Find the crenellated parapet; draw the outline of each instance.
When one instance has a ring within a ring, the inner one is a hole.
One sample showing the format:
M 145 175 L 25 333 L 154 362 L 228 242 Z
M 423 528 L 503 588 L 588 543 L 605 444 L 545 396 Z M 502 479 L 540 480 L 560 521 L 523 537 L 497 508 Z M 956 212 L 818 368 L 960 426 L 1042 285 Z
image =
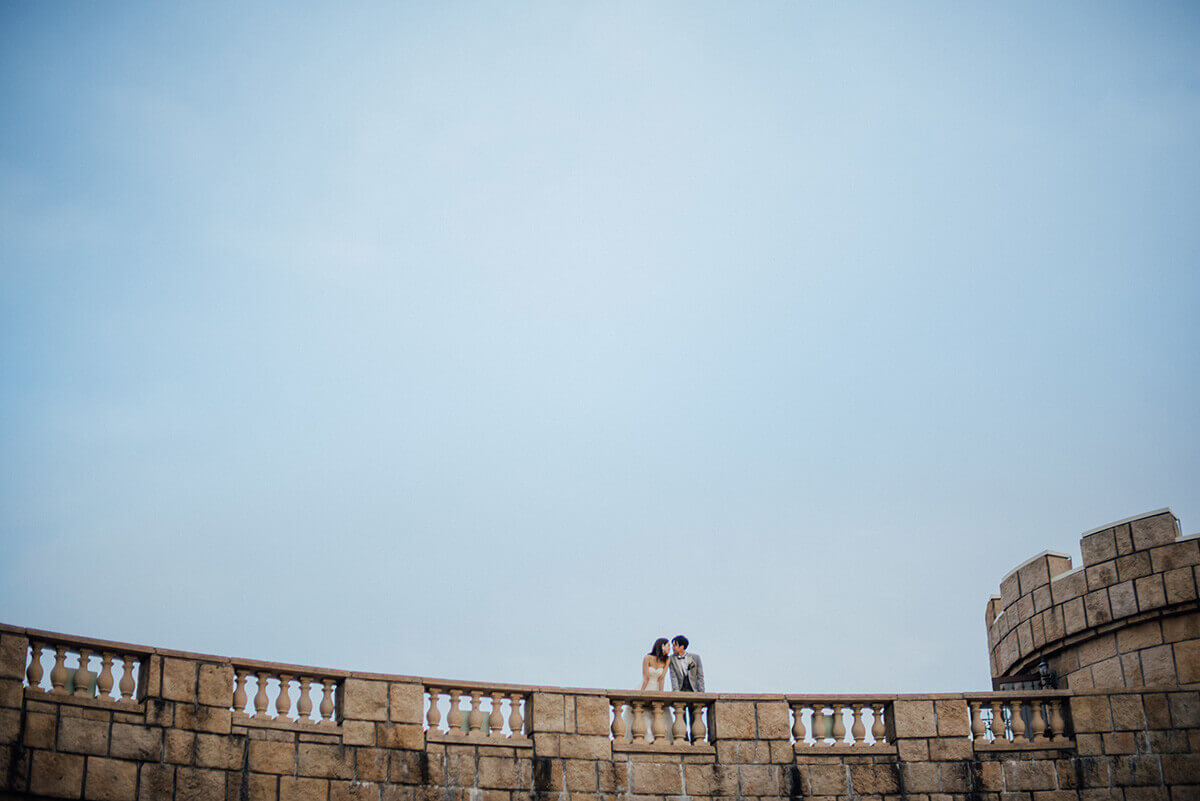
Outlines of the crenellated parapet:
M 1013 570 L 1001 581 L 1001 594 L 990 598 L 986 610 L 991 671 L 994 680 L 1032 674 L 1043 658 L 1060 678 L 1060 685 L 1073 689 L 1187 684 L 1200 681 L 1200 615 L 1197 600 L 1200 583 L 1200 536 L 1181 537 L 1178 521 L 1170 511 L 1165 509 L 1120 521 L 1084 534 L 1081 539 L 1082 565 L 1073 568 L 1070 556 L 1046 550 Z

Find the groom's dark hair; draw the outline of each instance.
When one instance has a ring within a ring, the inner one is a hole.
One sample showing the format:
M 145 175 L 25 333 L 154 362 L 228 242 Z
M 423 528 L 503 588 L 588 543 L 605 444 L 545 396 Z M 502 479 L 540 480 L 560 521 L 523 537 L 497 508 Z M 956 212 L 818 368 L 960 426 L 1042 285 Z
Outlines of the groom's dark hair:
M 673 638 L 672 643 L 681 645 L 685 651 L 689 645 L 689 641 L 687 637 L 683 635 L 678 635 Z

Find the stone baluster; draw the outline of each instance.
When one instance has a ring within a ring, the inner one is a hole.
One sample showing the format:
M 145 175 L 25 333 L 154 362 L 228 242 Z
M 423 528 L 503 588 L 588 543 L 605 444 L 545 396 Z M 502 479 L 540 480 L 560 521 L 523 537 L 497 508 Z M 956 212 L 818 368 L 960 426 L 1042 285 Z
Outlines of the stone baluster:
M 792 735 L 795 743 L 804 743 L 807 735 L 803 721 L 803 715 L 804 709 L 803 705 L 794 705 L 791 707 L 793 715 Z
M 55 662 L 50 673 L 52 688 L 51 692 L 55 694 L 63 695 L 67 694 L 65 689 L 68 672 L 65 666 L 66 651 L 66 647 L 61 645 L 55 645 Z
M 644 703 L 639 700 L 632 700 L 629 705 L 631 710 L 630 723 L 632 742 L 637 743 L 643 743 L 646 739 L 644 712 Z
M 706 726 L 703 717 L 704 705 L 692 703 L 690 706 L 692 721 L 692 727 L 691 731 L 693 743 L 705 742 L 707 738 Z
M 816 702 L 813 706 L 812 728 L 813 728 L 814 745 L 824 745 L 824 741 L 826 737 L 826 720 L 824 710 L 824 705 Z
M 101 659 L 102 657 L 101 671 L 97 680 L 98 695 L 102 698 L 110 697 L 114 682 L 112 666 L 114 654 L 110 652 L 102 652 Z
M 613 714 L 613 718 L 611 728 L 612 737 L 615 742 L 624 741 L 625 729 L 623 718 L 625 703 L 621 701 L 611 701 L 611 706 Z
M 451 688 L 448 692 L 450 699 L 450 703 L 447 715 L 448 732 L 453 733 L 461 733 L 463 728 L 463 716 L 459 701 L 461 694 L 461 690 Z
M 1035 702 L 1031 702 L 1030 706 L 1031 724 L 1033 728 L 1033 741 L 1039 743 L 1044 743 L 1047 739 L 1047 730 L 1049 726 L 1049 712 L 1048 705 L 1045 700 Z
M 1021 701 L 1015 701 L 1012 705 L 1014 718 L 1019 716 L 1023 723 L 1023 737 L 1028 742 L 1034 740 L 1035 719 L 1037 716 L 1037 711 L 1035 707 L 1032 703 Z M 1028 717 L 1023 713 L 1028 712 Z
M 973 741 L 977 744 L 984 743 L 985 726 L 982 714 L 983 704 L 978 701 L 968 701 L 969 722 L 970 730 Z
M 41 643 L 31 640 L 30 643 L 30 659 L 26 674 L 29 688 L 39 688 L 44 674 L 43 667 L 41 663 L 43 648 Z
M 671 733 L 672 741 L 676 743 L 682 743 L 686 741 L 688 734 L 685 710 L 687 710 L 688 705 L 683 703 L 673 703 L 671 707 L 673 718 Z
M 236 713 L 245 714 L 247 702 L 247 696 L 245 687 L 248 675 L 248 671 L 241 669 L 236 669 L 233 700 L 233 708 Z M 126 675 L 129 675 L 128 664 L 126 661 Z
M 302 721 L 307 721 L 311 720 L 312 705 L 311 690 L 311 678 L 303 676 L 299 678 L 299 695 L 297 701 L 297 707 L 298 719 Z
M 666 736 L 666 730 L 662 702 L 656 701 L 651 703 L 652 711 L 651 730 L 655 744 L 656 743 L 661 745 Z
M 121 656 L 122 662 L 122 675 L 118 687 L 122 700 L 132 701 L 136 700 L 135 695 L 136 684 L 135 683 L 134 671 L 137 664 L 137 659 L 133 655 L 125 654 Z M 244 697 L 242 710 L 244 710 Z
M 1062 703 L 1060 699 L 1054 699 L 1050 701 L 1050 730 L 1052 739 L 1066 739 L 1065 722 L 1062 712 Z
M 989 725 L 992 737 L 992 742 L 994 742 L 1006 739 L 1002 705 L 1000 701 L 996 700 L 989 701 L 989 707 L 991 714 Z
M 426 714 L 426 722 L 428 730 L 432 732 L 436 732 L 440 730 L 441 714 L 438 704 L 440 699 L 440 691 L 434 687 L 430 687 L 427 689 L 429 700 L 429 708 Z
M 254 699 L 254 705 L 255 709 L 254 716 L 259 717 L 264 717 L 266 713 L 268 706 L 267 684 L 268 676 L 267 672 L 256 672 L 257 683 L 257 690 Z
M 480 707 L 482 691 L 470 691 L 471 706 L 468 716 L 468 735 L 478 736 L 482 735 L 482 727 L 483 717 Z
M 328 678 L 321 679 L 323 687 L 323 694 L 319 709 L 322 723 L 334 724 L 336 707 L 334 697 L 336 690 L 336 683 L 334 679 Z
M 846 731 L 844 723 L 844 709 L 842 705 L 838 704 L 833 706 L 833 727 L 832 736 L 836 744 L 843 744 L 845 739 Z
M 851 704 L 852 718 L 852 724 L 850 733 L 853 741 L 853 745 L 862 745 L 865 740 L 865 726 L 862 721 L 863 704 Z
M 872 707 L 873 721 L 871 729 L 871 734 L 875 744 L 879 745 L 886 741 L 886 726 L 884 718 L 884 703 L 874 703 Z
M 80 697 L 92 697 L 91 683 L 92 675 L 88 669 L 88 665 L 91 655 L 91 650 L 84 648 L 80 649 L 79 665 L 75 672 L 74 679 L 74 690 L 73 695 Z
M 509 722 L 509 728 L 512 737 L 521 736 L 524 732 L 524 721 L 520 710 L 520 706 L 522 699 L 521 695 L 514 693 L 509 696 L 510 709 Z
M 277 680 L 279 685 L 275 706 L 277 718 L 284 718 L 288 717 L 291 707 L 290 686 L 291 676 L 286 674 L 280 674 Z
M 491 694 L 491 712 L 488 718 L 489 737 L 499 737 L 503 736 L 504 717 L 501 710 L 503 694 L 494 690 Z

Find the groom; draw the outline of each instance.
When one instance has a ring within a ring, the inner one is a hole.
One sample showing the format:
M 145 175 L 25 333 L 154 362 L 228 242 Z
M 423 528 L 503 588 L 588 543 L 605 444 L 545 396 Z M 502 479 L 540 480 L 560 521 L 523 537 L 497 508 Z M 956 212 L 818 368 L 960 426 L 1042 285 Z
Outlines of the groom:
M 694 692 L 704 692 L 704 675 L 700 657 L 696 654 L 687 652 L 689 641 L 685 635 L 676 635 L 672 641 L 673 656 L 670 662 L 670 671 L 671 683 L 673 691 Z

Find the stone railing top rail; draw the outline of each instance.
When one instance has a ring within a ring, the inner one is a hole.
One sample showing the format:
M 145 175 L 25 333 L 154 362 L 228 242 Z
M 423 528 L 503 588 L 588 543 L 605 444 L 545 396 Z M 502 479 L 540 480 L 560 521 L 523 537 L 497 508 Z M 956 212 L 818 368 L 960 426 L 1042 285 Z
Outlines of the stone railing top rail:
M 674 694 L 669 692 L 483 682 L 458 679 L 444 679 L 403 674 L 351 671 L 239 658 L 153 647 L 14 626 L 0 622 L 0 632 L 22 636 L 41 643 L 83 646 L 96 651 L 111 651 L 141 655 L 153 655 L 249 668 L 293 675 L 322 676 L 420 684 L 442 690 L 495 690 L 499 692 L 528 694 L 537 693 L 598 696 L 626 699 L 660 699 Z M 951 700 L 979 700 L 1021 697 L 1025 698 L 1133 694 L 1161 691 L 1200 690 L 1200 683 L 1143 687 L 1064 690 L 988 692 L 857 693 L 853 694 L 820 692 L 758 693 L 693 693 L 689 697 L 703 703 L 715 701 L 822 701 L 828 703 L 870 703 Z

